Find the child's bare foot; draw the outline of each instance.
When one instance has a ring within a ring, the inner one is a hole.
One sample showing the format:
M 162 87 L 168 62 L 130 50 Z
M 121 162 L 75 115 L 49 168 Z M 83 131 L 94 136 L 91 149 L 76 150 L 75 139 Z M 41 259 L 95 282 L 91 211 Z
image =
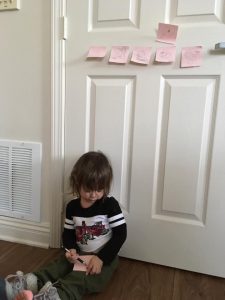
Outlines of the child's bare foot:
M 15 300 L 32 300 L 33 298 L 33 293 L 31 291 L 27 290 L 24 290 L 20 292 L 14 299 Z

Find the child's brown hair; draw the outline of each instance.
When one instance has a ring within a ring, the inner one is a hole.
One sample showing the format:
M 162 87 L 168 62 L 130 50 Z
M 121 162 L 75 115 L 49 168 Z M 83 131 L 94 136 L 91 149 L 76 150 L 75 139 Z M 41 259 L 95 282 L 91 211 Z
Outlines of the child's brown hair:
M 104 197 L 109 193 L 113 176 L 113 173 L 111 165 L 108 159 L 102 152 L 98 151 L 91 151 L 84 154 L 78 159 L 73 168 L 70 177 L 70 183 L 72 190 L 73 194 L 79 195 L 81 187 L 87 190 L 93 191 L 104 190 Z

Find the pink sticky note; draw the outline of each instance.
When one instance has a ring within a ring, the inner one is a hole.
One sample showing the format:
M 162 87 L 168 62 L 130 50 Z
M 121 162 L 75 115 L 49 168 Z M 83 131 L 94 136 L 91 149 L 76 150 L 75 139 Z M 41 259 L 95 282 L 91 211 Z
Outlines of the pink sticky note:
M 132 54 L 131 61 L 136 63 L 143 64 L 149 64 L 151 55 L 151 48 L 149 47 L 135 47 Z
M 156 50 L 156 54 L 155 61 L 160 62 L 166 62 L 164 63 L 173 62 L 175 59 L 176 51 L 176 47 L 174 46 L 170 46 L 172 47 L 161 47 Z
M 158 41 L 166 43 L 175 44 L 177 35 L 178 27 L 177 25 L 167 24 L 163 23 L 159 23 L 158 25 L 157 40 Z
M 92 47 L 90 47 L 88 53 L 87 57 L 90 58 L 103 58 L 106 54 L 106 47 L 94 46 Z
M 81 255 L 80 257 L 84 262 L 85 264 L 82 263 L 77 260 L 74 265 L 73 270 L 76 271 L 82 271 L 86 272 L 87 270 L 87 266 L 93 256 L 94 255 Z
M 110 59 L 109 57 L 109 62 L 117 63 L 120 64 L 125 64 L 127 62 L 129 53 L 129 47 L 127 46 L 113 46 L 111 50 Z
M 203 51 L 202 46 L 196 46 L 194 47 L 186 47 L 182 48 L 181 55 L 181 66 L 182 68 L 189 67 L 193 67 L 200 66 L 202 62 L 203 56 Z

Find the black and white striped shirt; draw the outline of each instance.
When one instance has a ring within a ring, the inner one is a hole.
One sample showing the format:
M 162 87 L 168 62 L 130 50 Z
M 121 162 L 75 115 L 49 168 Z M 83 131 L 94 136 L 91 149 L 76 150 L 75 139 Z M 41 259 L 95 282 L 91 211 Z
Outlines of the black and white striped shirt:
M 127 233 L 126 228 L 126 223 L 122 212 L 118 202 L 114 197 L 107 197 L 97 201 L 89 208 L 82 208 L 80 202 L 80 198 L 74 199 L 68 203 L 66 211 L 66 216 L 64 225 L 63 240 L 64 247 L 69 248 L 74 248 L 81 252 L 90 253 L 95 253 L 102 260 L 104 264 L 109 264 L 118 253 L 126 238 Z

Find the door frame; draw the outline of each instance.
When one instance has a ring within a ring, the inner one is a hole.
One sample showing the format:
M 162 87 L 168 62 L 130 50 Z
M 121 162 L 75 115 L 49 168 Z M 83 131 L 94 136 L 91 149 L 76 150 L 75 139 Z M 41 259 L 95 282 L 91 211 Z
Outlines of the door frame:
M 64 178 L 64 128 L 65 106 L 65 38 L 63 35 L 63 17 L 65 16 L 66 8 L 66 0 L 51 0 L 51 153 L 50 164 L 51 168 L 50 189 L 50 201 L 49 205 L 50 209 L 50 227 L 49 246 L 55 248 L 61 247 L 62 218 L 63 206 L 63 198 L 64 190 L 63 186 Z

